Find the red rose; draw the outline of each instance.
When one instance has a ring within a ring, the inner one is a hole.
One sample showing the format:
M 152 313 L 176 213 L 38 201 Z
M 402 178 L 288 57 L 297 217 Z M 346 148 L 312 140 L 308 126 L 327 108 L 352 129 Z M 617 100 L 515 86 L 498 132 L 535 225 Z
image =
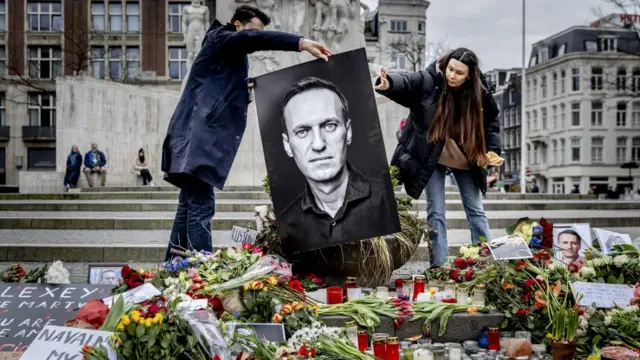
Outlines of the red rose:
M 531 311 L 528 309 L 520 309 L 515 313 L 519 316 L 523 317 L 527 316 L 527 314 Z
M 527 262 L 523 260 L 521 260 L 515 264 L 515 270 L 518 271 L 519 271 L 526 268 L 527 266 Z
M 529 289 L 535 284 L 536 284 L 536 280 L 534 279 L 526 279 L 523 284 L 523 288 L 528 290 Z
M 466 259 L 466 262 L 468 266 L 473 266 L 475 264 L 475 260 L 471 258 L 467 258 L 469 259 Z
M 461 258 L 456 258 L 454 262 L 455 267 L 459 269 L 464 269 L 467 267 L 467 263 L 465 259 Z
M 242 245 L 242 249 L 247 250 L 251 250 L 255 247 L 252 244 L 248 243 L 243 243 Z
M 319 285 L 323 285 L 324 283 L 323 279 L 318 277 L 317 277 L 312 280 L 315 284 Z
M 299 280 L 293 280 L 288 284 L 289 288 L 290 288 L 299 292 L 303 292 L 304 294 L 304 288 Z
M 459 281 L 460 279 L 460 271 L 459 269 L 455 269 L 453 270 L 452 270 L 449 276 L 451 277 L 449 278 L 455 281 Z
M 133 272 L 133 271 L 129 266 L 125 266 L 121 268 L 121 277 L 124 279 L 128 278 Z
M 223 305 L 221 300 L 216 296 L 209 298 L 208 301 L 209 305 L 215 310 L 218 310 L 223 308 Z
M 301 348 L 299 350 L 297 354 L 298 355 L 306 358 L 307 357 L 309 356 L 309 351 L 307 349 L 305 344 L 303 344 Z
M 313 280 L 317 278 L 317 276 L 315 274 L 311 273 L 312 274 L 308 274 L 307 277 L 309 280 Z
M 573 273 L 577 273 L 580 269 L 580 267 L 578 263 L 573 262 L 571 263 L 570 263 L 568 267 L 570 272 Z
M 473 269 L 469 269 L 464 275 L 465 281 L 470 281 L 474 279 L 475 273 Z
M 524 293 L 523 293 L 521 297 L 522 301 L 525 302 L 529 302 L 533 297 L 533 292 L 529 291 L 528 291 Z
M 158 312 L 159 311 L 159 307 L 155 304 L 151 304 L 148 308 L 147 310 L 147 314 L 150 318 L 151 317 L 155 316 Z

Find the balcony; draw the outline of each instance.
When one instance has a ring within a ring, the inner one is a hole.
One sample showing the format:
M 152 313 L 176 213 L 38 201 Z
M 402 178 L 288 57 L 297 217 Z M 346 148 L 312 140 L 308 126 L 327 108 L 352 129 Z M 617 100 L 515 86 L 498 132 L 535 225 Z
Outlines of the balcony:
M 10 139 L 10 127 L 8 126 L 0 126 L 0 141 L 9 141 Z
M 28 126 L 23 126 L 22 135 L 23 141 L 56 141 L 56 127 Z

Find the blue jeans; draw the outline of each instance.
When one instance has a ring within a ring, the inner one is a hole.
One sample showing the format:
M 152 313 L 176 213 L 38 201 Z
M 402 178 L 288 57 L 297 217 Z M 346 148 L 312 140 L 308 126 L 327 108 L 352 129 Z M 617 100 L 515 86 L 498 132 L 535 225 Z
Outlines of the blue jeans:
M 428 215 L 427 219 L 435 231 L 430 231 L 430 238 L 432 243 L 431 256 L 431 266 L 442 266 L 445 262 L 448 255 L 448 249 L 445 213 L 446 206 L 445 197 L 445 184 L 446 168 L 438 164 L 426 186 L 427 208 Z M 487 241 L 491 240 L 488 222 L 483 207 L 480 189 L 475 184 L 470 171 L 463 170 L 451 169 L 452 173 L 456 180 L 460 193 L 462 202 L 470 228 L 471 234 L 471 239 L 473 243 L 479 243 L 480 237 L 484 237 Z
M 171 248 L 179 248 L 199 251 L 201 250 L 212 251 L 211 221 L 215 212 L 215 198 L 213 186 L 193 176 L 187 184 L 181 189 L 179 196 L 179 202 L 175 217 L 165 258 L 165 261 L 169 261 L 173 256 L 171 253 Z

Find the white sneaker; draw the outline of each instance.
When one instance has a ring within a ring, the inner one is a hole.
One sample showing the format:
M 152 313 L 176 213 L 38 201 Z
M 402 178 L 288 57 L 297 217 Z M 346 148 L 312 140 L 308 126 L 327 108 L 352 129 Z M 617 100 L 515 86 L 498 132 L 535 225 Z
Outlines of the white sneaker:
M 149 181 L 148 186 L 152 186 L 152 187 L 156 185 L 152 182 L 150 182 Z

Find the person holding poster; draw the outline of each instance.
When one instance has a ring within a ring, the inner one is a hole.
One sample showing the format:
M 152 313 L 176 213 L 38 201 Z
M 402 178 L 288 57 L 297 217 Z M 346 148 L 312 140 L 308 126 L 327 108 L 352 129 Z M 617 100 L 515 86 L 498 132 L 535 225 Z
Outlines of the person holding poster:
M 321 44 L 292 34 L 263 30 L 272 21 L 262 10 L 251 6 L 244 5 L 237 8 L 229 24 L 223 25 L 215 20 L 203 39 L 202 47 L 189 71 L 189 76 L 179 102 L 169 123 L 167 135 L 163 143 L 162 166 L 166 181 L 180 188 L 179 203 L 175 217 L 165 260 L 172 258 L 171 250 L 173 246 L 198 250 L 212 251 L 211 222 L 215 208 L 214 187 L 222 190 L 241 142 L 247 122 L 246 115 L 249 102 L 248 54 L 258 51 L 270 50 L 293 51 L 306 51 L 315 57 L 328 61 L 329 51 Z
M 449 168 L 456 179 L 471 231 L 471 239 L 475 244 L 482 238 L 491 239 L 487 218 L 483 210 L 482 197 L 487 191 L 486 170 L 487 166 L 500 166 L 503 161 L 499 156 L 501 149 L 498 118 L 499 110 L 489 88 L 482 84 L 478 57 L 470 49 L 458 48 L 448 53 L 438 65 L 440 71 L 435 74 L 427 69 L 412 73 L 400 73 L 388 74 L 382 69 L 375 87 L 376 91 L 397 103 L 410 109 L 410 115 L 390 164 L 398 167 L 406 192 L 417 200 L 426 187 L 428 220 L 435 230 L 430 233 L 433 245 L 431 257 L 432 268 L 442 266 L 448 253 L 445 218 L 445 175 Z

